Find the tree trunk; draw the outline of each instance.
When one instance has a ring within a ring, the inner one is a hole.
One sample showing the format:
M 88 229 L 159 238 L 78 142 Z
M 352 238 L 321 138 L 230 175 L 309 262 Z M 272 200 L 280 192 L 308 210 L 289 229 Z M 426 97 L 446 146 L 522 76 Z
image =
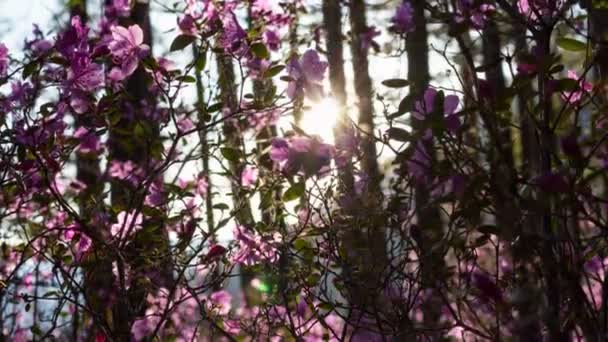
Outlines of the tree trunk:
M 439 208 L 430 199 L 430 190 L 425 184 L 419 183 L 415 186 L 415 203 L 417 220 L 421 233 L 416 242 L 422 254 L 420 258 L 422 283 L 423 287 L 432 290 L 438 286 L 437 279 L 441 278 L 445 266 L 442 252 L 434 245 L 442 239 L 443 230 Z M 424 8 L 426 1 L 422 0 L 411 0 L 415 29 L 407 35 L 406 48 L 408 60 L 408 79 L 410 83 L 410 92 L 416 99 L 420 99 L 429 85 L 430 77 L 429 73 L 428 50 L 427 40 L 428 36 Z M 442 304 L 437 295 L 433 295 L 422 304 L 425 326 L 432 330 L 439 328 Z M 432 140 L 425 147 L 434 165 L 435 155 Z M 424 129 L 417 120 L 412 120 L 412 126 L 415 132 Z
M 329 68 L 329 78 L 332 95 L 339 107 L 340 112 L 337 124 L 334 130 L 334 137 L 339 140 L 342 135 L 347 134 L 352 125 L 347 114 L 347 102 L 346 85 L 344 68 L 343 45 L 342 22 L 342 11 L 340 1 L 336 0 L 324 0 L 322 5 L 323 17 L 323 22 L 326 34 L 326 49 Z M 340 181 L 341 191 L 347 196 L 352 193 L 354 186 L 352 161 L 348 160 L 345 166 L 338 170 Z
M 368 178 L 368 188 L 376 193 L 379 189 L 380 178 L 381 176 L 378 167 L 374 133 L 375 128 L 374 123 L 373 93 L 372 82 L 369 71 L 368 51 L 363 49 L 362 38 L 369 28 L 366 23 L 366 6 L 364 0 L 353 0 L 349 2 L 350 10 L 350 18 L 352 38 L 351 43 L 351 49 L 353 70 L 355 86 L 358 101 L 359 117 L 358 122 L 360 131 L 362 132 L 362 148 L 363 152 L 362 161 L 362 168 Z
M 345 215 L 342 241 L 348 250 L 345 270 L 346 278 L 353 282 L 349 286 L 349 300 L 354 310 L 352 317 L 360 321 L 355 328 L 354 333 L 380 329 L 381 325 L 378 312 L 387 308 L 383 295 L 385 289 L 383 279 L 388 264 L 386 248 L 386 217 L 381 216 L 382 194 L 380 186 L 381 176 L 377 161 L 377 153 L 375 145 L 373 95 L 372 81 L 369 72 L 368 50 L 363 48 L 362 37 L 369 28 L 366 23 L 366 5 L 364 0 L 351 0 L 349 4 L 351 35 L 351 49 L 355 88 L 358 101 L 358 124 L 361 135 L 361 170 L 366 181 L 363 193 L 356 198 L 353 208 L 346 209 L 351 215 Z M 334 84 L 338 96 L 345 97 L 339 73 L 334 67 L 341 57 L 334 50 L 331 62 L 334 66 L 331 77 L 338 77 Z M 339 33 L 333 32 L 332 39 L 341 39 Z M 333 7 L 334 14 L 340 10 Z
M 127 80 L 125 90 L 126 96 L 122 104 L 122 111 L 133 115 L 123 115 L 117 125 L 110 129 L 109 148 L 109 160 L 122 162 L 131 161 L 141 168 L 146 179 L 142 186 L 136 188 L 122 181 L 112 181 L 111 185 L 112 207 L 141 214 L 146 193 L 141 188 L 148 189 L 151 183 L 163 183 L 163 174 L 154 175 L 155 161 L 160 160 L 155 151 L 161 147 L 159 122 L 149 118 L 150 113 L 156 110 L 156 97 L 148 88 L 148 75 L 141 64 Z M 136 233 L 131 242 L 126 246 L 124 251 L 127 260 L 116 260 L 119 271 L 119 284 L 123 282 L 121 269 L 130 268 L 131 285 L 128 290 L 121 285 L 114 303 L 112 319 L 114 333 L 117 339 L 126 341 L 130 339 L 130 328 L 135 319 L 145 311 L 147 293 L 162 287 L 166 288 L 171 285 L 173 276 L 168 237 L 162 219 L 150 217 L 142 223 L 146 234 Z M 136 24 L 140 26 L 144 35 L 144 43 L 152 47 L 152 31 L 149 13 L 149 3 L 136 2 L 132 8 L 130 18 L 121 20 L 120 25 L 125 26 Z M 138 128 L 143 128 L 144 134 L 137 134 Z M 141 239 L 147 234 L 146 242 Z M 156 236 L 151 240 L 149 236 Z M 161 211 L 165 208 L 156 208 Z M 153 288 L 147 285 L 151 283 Z

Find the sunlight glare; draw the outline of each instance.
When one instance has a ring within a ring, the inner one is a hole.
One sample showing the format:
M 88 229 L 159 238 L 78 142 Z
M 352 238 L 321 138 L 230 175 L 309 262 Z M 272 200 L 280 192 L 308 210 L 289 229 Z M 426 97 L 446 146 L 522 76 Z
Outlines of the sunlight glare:
M 327 143 L 334 143 L 334 134 L 333 130 L 338 120 L 340 109 L 340 105 L 332 98 L 326 97 L 319 101 L 311 103 L 310 107 L 304 111 L 302 118 L 301 127 L 305 132 L 311 135 L 318 135 Z

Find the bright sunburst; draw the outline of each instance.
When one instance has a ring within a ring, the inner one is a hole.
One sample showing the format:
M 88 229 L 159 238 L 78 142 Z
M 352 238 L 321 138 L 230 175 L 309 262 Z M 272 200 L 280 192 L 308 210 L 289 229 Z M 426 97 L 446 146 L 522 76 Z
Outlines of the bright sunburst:
M 311 103 L 310 107 L 303 113 L 301 127 L 306 133 L 319 136 L 327 143 L 333 143 L 334 139 L 333 130 L 337 122 L 340 111 L 340 105 L 332 98 L 327 97 L 322 99 L 321 101 Z

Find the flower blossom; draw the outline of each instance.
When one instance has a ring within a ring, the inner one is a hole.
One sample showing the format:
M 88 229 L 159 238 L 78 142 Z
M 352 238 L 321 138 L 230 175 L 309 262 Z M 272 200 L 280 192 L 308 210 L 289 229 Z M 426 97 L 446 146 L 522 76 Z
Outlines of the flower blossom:
M 455 133 L 460 127 L 460 120 L 458 116 L 455 112 L 459 103 L 459 98 L 455 95 L 449 95 L 444 97 L 443 105 L 442 118 L 446 127 L 450 132 Z M 435 101 L 438 91 L 432 88 L 428 88 L 425 92 L 423 99 L 416 102 L 414 111 L 411 113 L 415 119 L 423 121 L 435 111 Z
M 150 48 L 147 44 L 144 44 L 144 34 L 141 28 L 137 25 L 132 25 L 127 28 L 120 26 L 115 26 L 111 28 L 112 35 L 112 39 L 109 44 L 108 47 L 113 58 L 114 63 L 121 66 L 113 68 L 110 73 L 110 77 L 117 81 L 122 80 L 131 75 L 136 70 L 140 60 L 148 55 Z
M 7 74 L 8 69 L 9 61 L 8 49 L 5 44 L 1 43 L 0 44 L 0 77 L 5 77 Z
M 294 174 L 302 171 L 306 176 L 325 173 L 328 169 L 331 161 L 335 154 L 335 150 L 334 146 L 323 143 L 316 138 L 302 137 L 293 137 L 288 140 L 280 138 L 273 139 L 270 152 L 270 157 L 281 170 L 288 174 Z
M 259 172 L 257 168 L 253 166 L 249 165 L 247 165 L 243 170 L 241 174 L 241 185 L 244 187 L 249 188 L 253 188 L 255 185 L 257 181 Z
M 473 27 L 477 29 L 481 29 L 484 27 L 489 15 L 495 10 L 494 6 L 490 4 L 481 4 L 477 1 L 471 0 L 459 0 L 458 2 L 460 13 L 456 15 L 456 21 L 460 23 L 470 21 Z
M 117 222 L 111 226 L 111 236 L 115 238 L 121 239 L 125 237 L 125 234 L 131 235 L 142 228 L 143 218 L 141 214 L 136 214 L 133 212 L 129 212 L 121 211 L 117 216 Z
M 589 93 L 593 90 L 593 86 L 590 82 L 586 82 L 584 78 L 579 79 L 579 77 L 575 71 L 569 70 L 567 73 L 568 78 L 573 80 L 578 81 L 578 89 L 570 92 L 566 92 L 562 94 L 562 98 L 568 103 L 572 104 L 579 103 L 585 93 Z
M 281 240 L 280 235 L 273 236 L 272 240 L 263 237 L 255 232 L 250 232 L 243 226 L 238 225 L 233 230 L 233 235 L 235 240 L 238 241 L 238 250 L 231 258 L 232 262 L 245 265 L 250 266 L 264 262 L 269 262 L 273 263 L 278 261 L 278 251 L 275 245 Z
M 307 50 L 300 59 L 293 57 L 287 68 L 288 75 L 291 79 L 288 84 L 287 93 L 290 98 L 293 99 L 305 96 L 313 100 L 317 100 L 321 98 L 323 94 L 323 88 L 321 83 L 324 78 L 325 71 L 328 67 L 328 63 L 320 60 L 318 53 L 314 50 Z
M 395 14 L 391 20 L 392 24 L 393 24 L 392 29 L 395 33 L 404 34 L 413 31 L 414 27 L 413 13 L 413 9 L 409 1 L 404 1 L 397 9 Z
M 77 146 L 77 150 L 82 153 L 96 153 L 102 150 L 99 138 L 95 132 L 83 127 L 79 127 L 74 134 L 74 137 L 79 140 L 79 145 Z
M 240 25 L 234 12 L 230 11 L 224 17 L 222 21 L 223 23 L 223 30 L 220 39 L 220 43 L 226 52 L 241 57 L 246 55 L 249 51 L 247 43 L 247 33 Z

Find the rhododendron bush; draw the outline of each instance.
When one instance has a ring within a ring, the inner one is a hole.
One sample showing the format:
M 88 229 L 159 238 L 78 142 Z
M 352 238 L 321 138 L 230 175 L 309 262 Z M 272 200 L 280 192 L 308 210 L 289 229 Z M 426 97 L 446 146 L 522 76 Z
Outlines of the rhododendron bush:
M 3 340 L 118 341 L 459 341 L 504 340 L 524 341 L 605 340 L 608 333 L 608 244 L 608 143 L 607 136 L 608 8 L 604 1 L 486 0 L 316 0 L 184 0 L 150 1 L 104 0 L 101 10 L 84 0 L 70 0 L 53 28 L 35 25 L 19 51 L 0 43 L 0 307 Z M 153 12 L 170 18 L 171 30 L 158 28 Z M 318 106 L 330 99 L 336 106 Z

